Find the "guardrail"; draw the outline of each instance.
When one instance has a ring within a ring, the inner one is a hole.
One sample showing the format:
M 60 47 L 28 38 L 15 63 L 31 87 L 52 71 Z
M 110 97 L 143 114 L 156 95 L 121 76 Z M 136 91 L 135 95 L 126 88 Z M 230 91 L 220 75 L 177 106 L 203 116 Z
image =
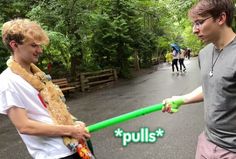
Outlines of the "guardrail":
M 86 90 L 90 90 L 96 88 L 101 88 L 111 84 L 112 83 L 118 79 L 116 69 L 105 69 L 105 70 L 90 72 L 81 73 L 75 81 L 70 81 L 66 78 L 56 79 L 52 79 L 53 83 L 57 84 L 62 90 L 64 92 L 71 89 L 77 89 L 83 92 Z
M 98 87 L 100 88 L 105 86 L 111 83 L 112 83 L 118 79 L 116 70 L 114 69 L 106 69 L 104 70 L 92 72 L 81 73 L 80 76 L 80 85 L 82 93 L 83 91 L 92 89 Z

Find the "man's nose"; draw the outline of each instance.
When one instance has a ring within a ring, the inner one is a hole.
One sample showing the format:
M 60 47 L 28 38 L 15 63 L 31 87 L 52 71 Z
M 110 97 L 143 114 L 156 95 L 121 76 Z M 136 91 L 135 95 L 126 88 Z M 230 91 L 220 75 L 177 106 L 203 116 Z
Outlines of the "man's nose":
M 40 53 L 42 53 L 43 50 L 41 46 L 38 46 L 37 48 L 37 52 Z
M 198 34 L 200 30 L 199 31 L 199 27 L 198 29 L 195 25 L 192 27 L 192 30 L 194 34 Z

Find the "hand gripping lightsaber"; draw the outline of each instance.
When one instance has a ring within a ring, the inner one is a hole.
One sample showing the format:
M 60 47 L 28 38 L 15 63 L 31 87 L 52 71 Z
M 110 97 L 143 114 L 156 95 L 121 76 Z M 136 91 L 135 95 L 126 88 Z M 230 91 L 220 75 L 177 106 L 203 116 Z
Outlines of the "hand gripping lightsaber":
M 87 126 L 86 129 L 91 133 L 107 127 L 112 126 L 119 123 L 133 119 L 153 112 L 162 110 L 162 109 L 164 106 L 164 104 L 162 103 L 154 105 L 153 105 L 143 108 L 127 113 L 116 117 L 112 118 L 96 123 L 92 125 Z M 172 101 L 170 102 L 171 106 L 171 109 L 174 111 L 172 112 L 177 112 L 179 107 L 184 103 L 183 99 L 178 99 L 174 101 Z

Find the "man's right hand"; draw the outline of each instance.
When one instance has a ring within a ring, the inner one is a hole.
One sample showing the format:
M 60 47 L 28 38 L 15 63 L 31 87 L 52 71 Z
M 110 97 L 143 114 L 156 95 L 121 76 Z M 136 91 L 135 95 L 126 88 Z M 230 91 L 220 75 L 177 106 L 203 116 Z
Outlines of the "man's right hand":
M 163 99 L 163 103 L 164 105 L 162 109 L 162 112 L 174 113 L 178 112 L 181 105 L 184 104 L 184 100 L 182 96 L 173 96 L 173 97 L 165 99 L 164 101 Z
M 91 137 L 91 136 L 87 130 L 86 127 L 85 123 L 81 122 L 76 122 L 76 125 L 74 125 L 74 128 L 72 132 L 71 137 L 75 138 L 79 140 L 81 140 L 81 139 L 85 141 L 89 138 Z

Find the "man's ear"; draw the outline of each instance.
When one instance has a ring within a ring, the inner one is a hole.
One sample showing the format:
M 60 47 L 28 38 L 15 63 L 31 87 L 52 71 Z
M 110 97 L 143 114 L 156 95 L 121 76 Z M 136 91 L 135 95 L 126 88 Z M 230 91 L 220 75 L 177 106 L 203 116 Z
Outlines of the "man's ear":
M 222 12 L 219 17 L 218 20 L 219 25 L 224 25 L 222 24 L 226 23 L 226 19 L 227 17 L 225 12 Z
M 13 40 L 9 42 L 9 44 L 12 49 L 13 50 L 17 48 L 18 46 L 18 45 L 15 40 Z

